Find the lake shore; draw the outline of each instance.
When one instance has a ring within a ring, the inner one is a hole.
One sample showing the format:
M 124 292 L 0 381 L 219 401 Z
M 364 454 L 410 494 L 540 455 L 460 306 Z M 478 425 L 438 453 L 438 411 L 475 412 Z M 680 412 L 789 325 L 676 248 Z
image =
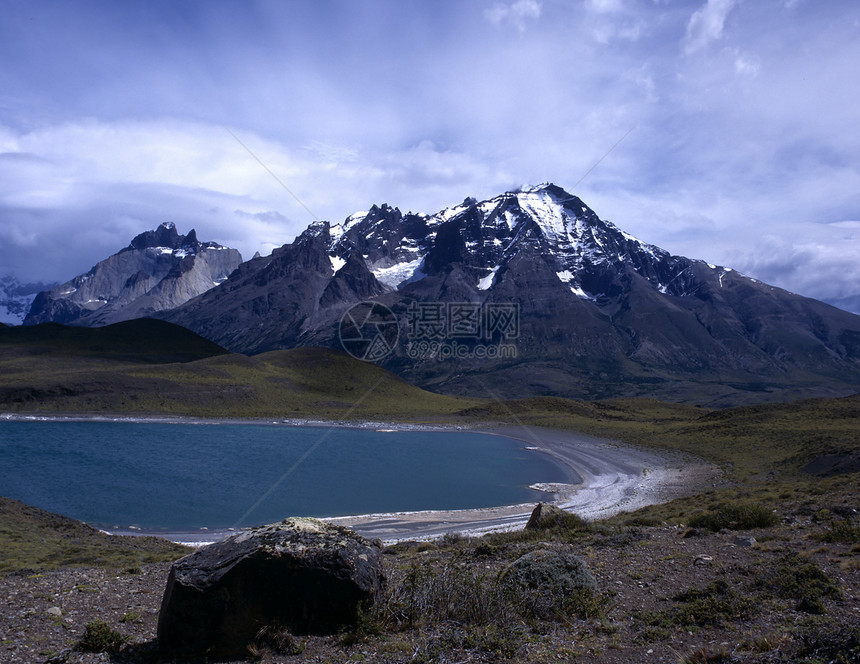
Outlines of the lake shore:
M 493 428 L 475 428 L 478 432 L 503 436 L 524 442 L 529 448 L 551 456 L 569 475 L 569 483 L 532 486 L 548 493 L 546 501 L 577 514 L 587 520 L 597 520 L 690 494 L 718 477 L 720 469 L 706 461 L 677 453 L 641 449 L 615 441 L 595 438 L 573 432 L 546 428 L 505 426 Z M 378 538 L 388 543 L 410 539 L 424 540 L 437 538 L 449 533 L 473 536 L 494 532 L 515 530 L 523 528 L 536 504 L 527 503 L 479 509 L 390 513 L 324 519 L 330 522 L 349 527 L 366 536 Z
M 565 482 L 531 486 L 546 493 L 545 502 L 555 504 L 588 520 L 596 520 L 693 493 L 705 484 L 712 483 L 719 474 L 718 467 L 703 460 L 673 452 L 641 449 L 612 440 L 596 438 L 570 431 L 522 426 L 450 425 L 371 422 L 319 422 L 308 420 L 203 420 L 184 418 L 169 418 L 171 422 L 196 423 L 245 423 L 296 426 L 346 427 L 392 431 L 428 430 L 437 431 L 466 431 L 501 436 L 520 441 L 529 449 L 549 456 L 566 474 Z M 520 529 L 526 524 L 535 502 L 474 509 L 410 511 L 331 517 L 322 520 L 348 527 L 369 538 L 377 538 L 388 544 L 405 540 L 429 540 L 451 533 L 473 536 L 494 532 Z M 112 534 L 133 535 L 155 535 L 193 546 L 201 546 L 224 538 L 236 531 L 229 529 L 182 531 L 122 530 L 105 531 Z M 134 418 L 141 422 L 165 422 L 163 418 Z M 128 418 L 108 418 L 108 421 L 132 421 Z

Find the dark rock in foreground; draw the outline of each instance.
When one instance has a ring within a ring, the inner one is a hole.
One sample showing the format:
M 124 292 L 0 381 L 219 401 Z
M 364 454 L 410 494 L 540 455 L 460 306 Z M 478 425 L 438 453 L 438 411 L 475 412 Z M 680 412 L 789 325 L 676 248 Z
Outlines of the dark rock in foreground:
M 358 609 L 375 599 L 383 581 L 379 546 L 348 529 L 307 518 L 292 518 L 281 522 L 244 531 L 200 550 L 174 563 L 169 574 L 158 621 L 158 645 L 162 655 L 191 657 L 226 658 L 246 656 L 257 634 L 266 626 L 279 626 L 300 633 L 330 633 L 354 623 Z

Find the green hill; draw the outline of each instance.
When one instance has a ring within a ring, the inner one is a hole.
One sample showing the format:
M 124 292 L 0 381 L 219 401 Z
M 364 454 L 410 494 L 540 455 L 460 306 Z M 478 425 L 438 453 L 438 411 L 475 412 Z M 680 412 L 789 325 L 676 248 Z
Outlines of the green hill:
M 18 358 L 36 358 L 50 356 L 53 361 L 57 356 L 140 363 L 158 363 L 185 362 L 227 353 L 224 349 L 212 342 L 180 326 L 150 318 L 143 318 L 95 328 L 76 327 L 54 323 L 0 328 L 0 361 Z
M 222 348 L 180 327 L 155 320 L 137 320 L 100 328 L 74 328 L 54 324 L 0 330 L 0 410 L 11 412 L 165 415 L 224 418 L 295 417 L 326 419 L 417 419 L 449 414 L 478 403 L 474 400 L 442 396 L 416 388 L 384 369 L 330 349 L 306 348 L 271 352 L 251 357 L 226 353 Z

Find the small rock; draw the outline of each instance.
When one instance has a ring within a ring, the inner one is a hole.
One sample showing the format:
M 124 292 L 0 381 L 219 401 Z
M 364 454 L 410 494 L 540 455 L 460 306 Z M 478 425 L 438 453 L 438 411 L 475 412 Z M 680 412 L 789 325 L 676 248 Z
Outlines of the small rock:
M 63 613 L 60 607 L 56 606 L 52 606 L 45 611 L 49 615 L 58 617 L 62 616 Z

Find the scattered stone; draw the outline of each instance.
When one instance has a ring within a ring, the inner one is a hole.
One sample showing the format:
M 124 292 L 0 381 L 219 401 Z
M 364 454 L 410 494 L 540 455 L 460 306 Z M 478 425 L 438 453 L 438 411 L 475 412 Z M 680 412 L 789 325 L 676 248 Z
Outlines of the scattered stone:
M 332 633 L 355 622 L 359 609 L 375 600 L 384 580 L 381 563 L 381 547 L 346 528 L 307 518 L 292 518 L 280 522 L 243 531 L 197 551 L 172 564 L 163 598 L 158 624 L 158 645 L 162 655 L 173 656 L 219 658 L 244 657 L 259 631 L 268 626 L 284 627 L 295 633 Z
M 45 611 L 49 615 L 57 617 L 61 617 L 63 613 L 61 608 L 57 606 L 52 606 Z
M 744 548 L 748 548 L 753 546 L 758 542 L 755 538 L 751 536 L 737 536 L 733 539 L 733 543 L 737 546 Z
M 687 538 L 698 537 L 702 536 L 701 531 L 695 528 L 686 528 L 681 534 L 681 538 Z

